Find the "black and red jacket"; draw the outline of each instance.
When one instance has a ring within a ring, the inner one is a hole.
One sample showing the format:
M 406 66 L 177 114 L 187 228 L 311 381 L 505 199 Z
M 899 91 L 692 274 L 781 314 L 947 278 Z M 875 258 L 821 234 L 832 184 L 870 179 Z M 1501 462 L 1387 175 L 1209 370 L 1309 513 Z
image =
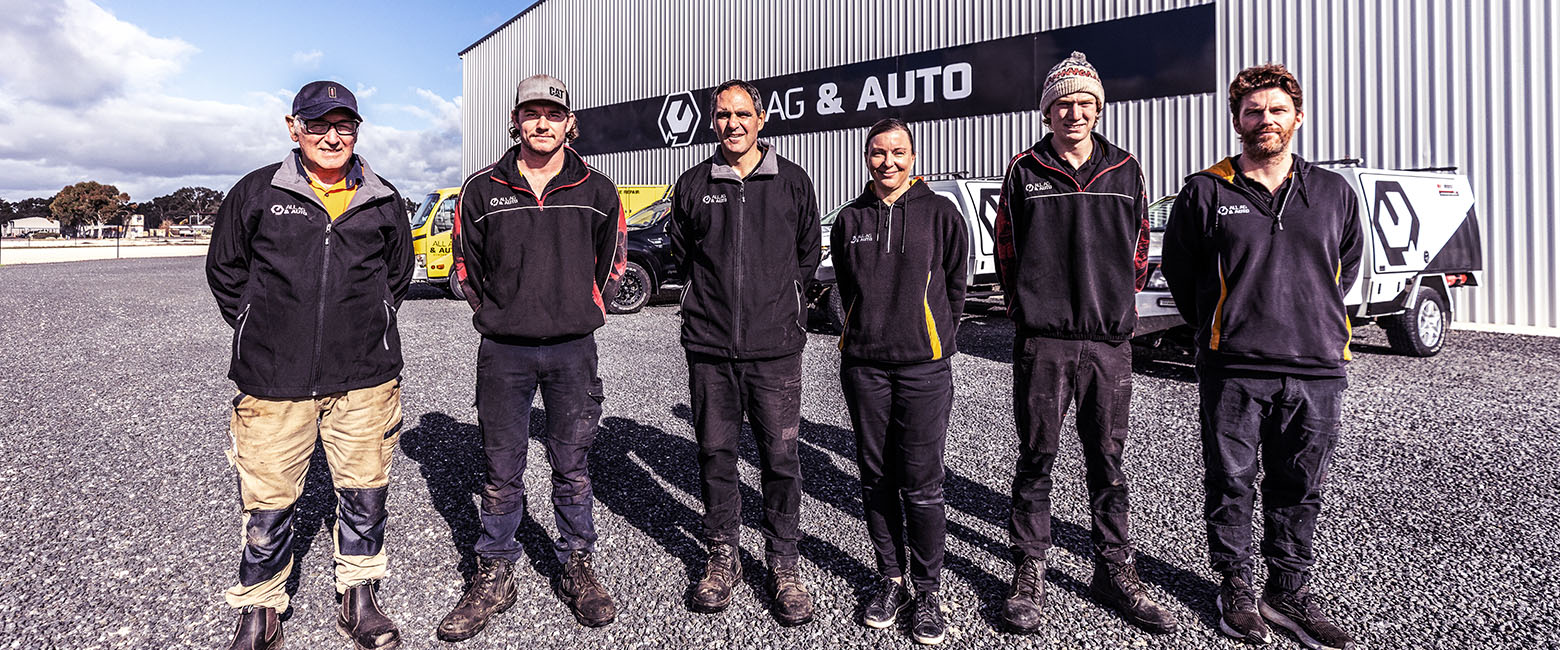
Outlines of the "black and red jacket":
M 287 160 L 251 172 L 232 187 L 217 212 L 206 262 L 207 281 L 225 320 L 234 329 L 229 376 L 243 393 L 266 398 L 304 398 L 370 387 L 395 379 L 403 368 L 397 313 L 408 288 L 413 266 L 410 226 L 396 188 L 372 171 L 361 157 L 355 156 L 347 181 L 357 189 L 345 211 L 333 220 L 311 187 L 297 149 Z
M 1198 365 L 1221 369 L 1336 377 L 1345 376 L 1352 332 L 1343 298 L 1353 284 L 1361 261 L 1363 245 L 1358 199 L 1343 177 L 1294 156 L 1291 174 L 1277 196 L 1255 196 L 1255 189 L 1237 182 L 1235 160 L 1228 158 L 1190 177 L 1174 202 L 1165 233 L 1162 270 L 1183 319 L 1197 330 Z
M 813 184 L 804 169 L 778 155 L 768 143 L 758 143 L 764 153 L 760 164 L 744 178 L 725 162 L 720 152 L 683 173 L 674 185 L 672 216 L 667 229 L 675 259 L 687 278 L 681 309 L 683 323 L 681 341 L 687 351 L 730 359 L 769 359 L 796 353 L 805 349 L 805 291 L 820 261 L 821 228 Z
M 1135 293 L 1146 283 L 1149 239 L 1148 206 L 1141 169 L 1135 157 L 1095 134 L 1091 162 L 1084 167 L 1095 171 L 1088 178 L 1075 178 L 1050 151 L 1052 134 L 1047 134 L 1042 140 L 1010 161 L 1002 186 L 996 224 L 998 274 L 1010 315 L 1022 333 L 1056 338 L 1120 342 L 1131 337 L 1137 321 Z
M 467 178 L 462 187 L 453 236 L 456 274 L 474 311 L 473 327 L 486 337 L 509 341 L 541 343 L 587 335 L 605 324 L 605 299 L 613 295 L 626 263 L 626 226 L 616 188 L 611 180 L 587 164 L 572 148 L 565 148 L 565 164 L 538 198 L 517 167 L 521 145 L 513 146 L 496 162 Z
M 864 192 L 840 211 L 830 231 L 830 248 L 842 301 L 847 311 L 838 346 L 845 357 L 885 363 L 910 363 L 944 359 L 955 354 L 957 330 L 963 310 L 969 254 L 968 229 L 960 211 L 951 201 L 929 190 L 923 182 L 916 181 L 891 205 L 878 198 L 869 184 Z

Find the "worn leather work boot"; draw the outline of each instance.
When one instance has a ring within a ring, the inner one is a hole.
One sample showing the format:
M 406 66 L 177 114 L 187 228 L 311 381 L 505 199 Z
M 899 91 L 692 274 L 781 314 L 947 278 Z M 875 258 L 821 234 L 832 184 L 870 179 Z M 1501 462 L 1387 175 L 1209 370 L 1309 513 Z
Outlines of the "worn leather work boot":
M 742 576 L 742 568 L 736 547 L 719 542 L 710 544 L 705 574 L 694 586 L 690 599 L 690 605 L 693 610 L 703 613 L 717 613 L 727 609 L 732 599 L 732 589 Z
M 598 627 L 613 623 L 617 613 L 615 604 L 609 593 L 599 582 L 592 568 L 592 553 L 576 550 L 571 554 L 556 582 L 555 587 L 559 597 L 568 605 L 578 622 L 588 627 Z
M 813 601 L 810 593 L 800 577 L 800 570 L 795 557 L 782 560 L 771 560 L 771 574 L 770 585 L 774 614 L 783 625 L 790 626 L 802 625 L 812 620 L 814 613 Z
M 1097 561 L 1091 584 L 1091 594 L 1102 603 L 1113 607 L 1127 620 L 1140 628 L 1150 632 L 1162 634 L 1175 632 L 1179 627 L 1173 614 L 1152 599 L 1137 574 L 1134 561 L 1128 560 L 1120 562 Z
M 277 611 L 273 608 L 249 606 L 240 609 L 237 627 L 229 650 L 277 650 L 282 647 L 283 635 Z
M 1045 557 L 1024 557 L 1016 569 L 1002 612 L 1003 622 L 1013 630 L 1018 632 L 1029 633 L 1035 632 L 1041 624 L 1041 611 L 1046 602 L 1045 575 L 1047 567 Z
M 493 615 L 504 612 L 514 605 L 517 599 L 517 588 L 513 575 L 513 562 L 502 558 L 478 557 L 478 570 L 456 606 L 441 620 L 436 633 L 439 639 L 446 641 L 462 641 L 473 637 L 484 629 Z
M 401 638 L 397 625 L 383 613 L 377 602 L 378 580 L 368 580 L 349 587 L 341 596 L 341 607 L 338 614 L 337 629 L 354 643 L 357 650 L 389 650 L 399 647 Z

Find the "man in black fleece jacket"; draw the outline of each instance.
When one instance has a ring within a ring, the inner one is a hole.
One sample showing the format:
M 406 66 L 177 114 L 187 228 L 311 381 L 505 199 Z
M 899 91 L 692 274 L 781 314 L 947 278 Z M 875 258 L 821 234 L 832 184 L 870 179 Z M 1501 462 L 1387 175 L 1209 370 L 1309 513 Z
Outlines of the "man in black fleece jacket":
M 1137 574 L 1129 536 L 1129 496 L 1121 459 L 1128 430 L 1132 359 L 1129 340 L 1136 325 L 1135 293 L 1145 284 L 1149 227 L 1143 177 L 1136 159 L 1092 131 L 1105 101 L 1099 75 L 1079 52 L 1051 69 L 1040 102 L 1051 133 L 1011 161 L 1003 183 L 996 226 L 999 277 L 1016 330 L 1014 345 L 1014 409 L 1020 445 L 1012 492 L 1012 512 L 1009 530 L 1017 567 L 1002 616 L 1010 628 L 1033 632 L 1041 623 L 1047 550 L 1052 546 L 1050 500 L 1053 471 L 1063 420 L 1071 402 L 1078 401 L 1077 426 L 1083 447 L 1092 522 L 1092 544 L 1096 558 L 1091 593 L 1135 624 L 1157 634 L 1176 630 L 1174 615 L 1151 599 Z
M 747 82 L 732 79 L 716 88 L 711 95 L 711 118 L 719 143 L 714 157 L 685 171 L 674 185 L 672 219 L 668 228 L 673 254 L 687 279 L 681 307 L 683 344 L 687 354 L 693 423 L 697 440 L 704 507 L 703 535 L 710 549 L 705 575 L 693 586 L 689 601 L 697 611 L 718 612 L 730 605 L 733 585 L 740 579 L 739 540 L 741 502 L 737 470 L 737 443 L 744 412 L 748 417 L 760 451 L 766 549 L 775 616 L 785 625 L 809 622 L 814 612 L 811 597 L 799 574 L 798 556 L 801 477 L 798 443 L 800 416 L 801 354 L 806 341 L 803 293 L 820 260 L 820 225 L 812 183 L 806 172 L 757 139 L 765 118 L 759 91 Z
M 1232 122 L 1243 143 L 1243 152 L 1189 177 L 1172 208 L 1164 244 L 1163 271 L 1184 320 L 1195 327 L 1205 479 L 1205 515 L 1212 567 L 1223 577 L 1216 601 L 1224 634 L 1258 644 L 1271 638 L 1265 619 L 1288 629 L 1310 648 L 1350 648 L 1354 641 L 1326 617 L 1308 591 L 1314 537 L 1324 481 L 1338 439 L 1351 331 L 1343 300 L 1357 274 L 1363 249 L 1357 199 L 1342 176 L 1313 166 L 1291 152 L 1290 139 L 1303 120 L 1303 96 L 1297 80 L 1281 65 L 1270 64 L 1242 70 L 1229 87 Z M 1255 477 L 1263 469 L 1264 530 L 1262 549 L 1269 575 L 1260 604 L 1255 596 L 1251 544 Z
M 472 322 L 482 336 L 477 359 L 476 405 L 487 468 L 480 514 L 481 532 L 475 546 L 479 568 L 461 599 L 437 627 L 440 639 L 459 641 L 481 632 L 491 616 L 516 602 L 514 563 L 524 552 L 515 537 L 525 513 L 524 477 L 533 397 L 539 388 L 546 411 L 546 453 L 552 468 L 552 505 L 559 536 L 554 549 L 562 568 L 553 585 L 581 625 L 600 626 L 614 621 L 617 607 L 592 570 L 596 535 L 592 513 L 593 497 L 587 459 L 596 434 L 604 396 L 593 332 L 605 323 L 604 296 L 612 296 L 626 262 L 626 227 L 614 184 L 566 145 L 578 134 L 567 87 L 553 76 L 535 75 L 520 81 L 511 115 L 511 137 L 519 141 L 494 164 L 471 175 L 462 186 L 454 234 L 457 276 L 475 313 Z

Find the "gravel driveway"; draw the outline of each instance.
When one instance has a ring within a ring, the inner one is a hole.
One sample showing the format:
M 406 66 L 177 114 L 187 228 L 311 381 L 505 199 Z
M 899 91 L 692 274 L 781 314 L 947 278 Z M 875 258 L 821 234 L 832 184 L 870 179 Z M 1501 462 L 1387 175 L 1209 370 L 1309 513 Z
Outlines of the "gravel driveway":
M 233 620 L 220 595 L 236 576 L 240 523 L 234 477 L 223 456 L 232 385 L 225 377 L 231 332 L 218 316 L 197 258 L 0 266 L 0 648 L 223 648 Z M 1556 546 L 1560 544 L 1560 339 L 1457 331 L 1440 357 L 1415 359 L 1392 355 L 1379 328 L 1359 330 L 1342 435 L 1318 536 L 1316 589 L 1337 619 L 1369 648 L 1559 648 Z M 608 402 L 592 458 L 601 577 L 620 602 L 620 620 L 596 631 L 579 627 L 550 591 L 552 522 L 542 446 L 533 444 L 527 481 L 533 515 L 522 531 L 529 559 L 518 567 L 521 601 L 463 648 L 771 648 L 912 647 L 903 630 L 870 630 L 855 622 L 872 570 L 847 415 L 839 392 L 834 337 L 812 334 L 804 364 L 802 554 L 820 614 L 810 626 L 782 629 L 768 613 L 763 592 L 755 447 L 743 446 L 745 586 L 723 616 L 694 615 L 682 604 L 688 581 L 701 570 L 697 468 L 675 304 L 654 304 L 639 314 L 613 317 L 597 335 Z M 1214 576 L 1205 564 L 1194 378 L 1186 359 L 1170 352 L 1139 356 L 1127 463 L 1134 504 L 1132 522 L 1143 578 L 1183 622 L 1180 633 L 1158 638 L 1138 631 L 1086 597 L 1091 565 L 1080 455 L 1068 429 L 1056 468 L 1051 599 L 1042 633 L 1027 638 L 996 631 L 1008 566 L 1004 522 L 1015 441 L 1010 412 L 1010 322 L 997 310 L 975 304 L 961 326 L 948 454 L 949 535 L 944 591 L 952 648 L 1242 648 L 1214 630 Z M 392 566 L 382 599 L 405 633 L 405 648 L 454 647 L 434 639 L 436 622 L 458 598 L 478 526 L 474 496 L 481 483 L 481 451 L 472 400 L 477 339 L 466 305 L 419 286 L 403 308 L 405 429 L 392 473 L 388 543 Z M 293 613 L 285 625 L 289 648 L 349 648 L 332 628 L 331 541 L 334 501 L 322 455 L 317 450 L 300 507 Z M 1299 647 L 1283 636 L 1272 647 Z

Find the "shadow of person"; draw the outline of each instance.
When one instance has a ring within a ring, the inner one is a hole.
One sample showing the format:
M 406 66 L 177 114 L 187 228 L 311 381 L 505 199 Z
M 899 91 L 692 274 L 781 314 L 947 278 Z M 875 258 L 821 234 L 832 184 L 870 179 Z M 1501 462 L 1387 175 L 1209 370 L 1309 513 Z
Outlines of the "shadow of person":
M 452 542 L 460 556 L 457 568 L 467 582 L 476 571 L 476 555 L 473 549 L 480 532 L 480 517 L 472 496 L 481 493 L 486 476 L 481 431 L 476 425 L 460 422 L 441 412 L 432 412 L 421 415 L 416 427 L 403 431 L 399 444 L 404 454 L 419 465 L 419 471 L 427 486 L 432 504 L 450 529 Z
M 1142 346 L 1133 345 L 1132 371 L 1136 374 L 1183 383 L 1197 383 L 1194 355 L 1187 351 L 1176 349 L 1153 349 Z
M 442 288 L 447 282 L 447 278 L 441 278 L 426 282 L 415 282 L 409 285 L 405 300 L 428 300 L 432 301 L 447 300 L 454 300 L 447 290 Z
M 327 544 L 334 528 L 337 500 L 322 442 L 316 440 L 304 481 L 304 487 L 294 506 L 294 519 L 293 566 L 283 588 L 290 598 L 296 594 L 299 588 L 304 558 L 308 555 L 322 529 L 326 531 Z M 293 610 L 290 606 L 285 615 L 289 619 Z M 334 548 L 333 543 L 327 548 Z
M 1011 364 L 1014 329 L 1012 321 L 1005 316 L 1000 308 L 989 310 L 987 314 L 979 315 L 970 314 L 967 307 L 967 312 L 960 322 L 956 338 L 957 350 L 962 353 L 1000 363 Z

